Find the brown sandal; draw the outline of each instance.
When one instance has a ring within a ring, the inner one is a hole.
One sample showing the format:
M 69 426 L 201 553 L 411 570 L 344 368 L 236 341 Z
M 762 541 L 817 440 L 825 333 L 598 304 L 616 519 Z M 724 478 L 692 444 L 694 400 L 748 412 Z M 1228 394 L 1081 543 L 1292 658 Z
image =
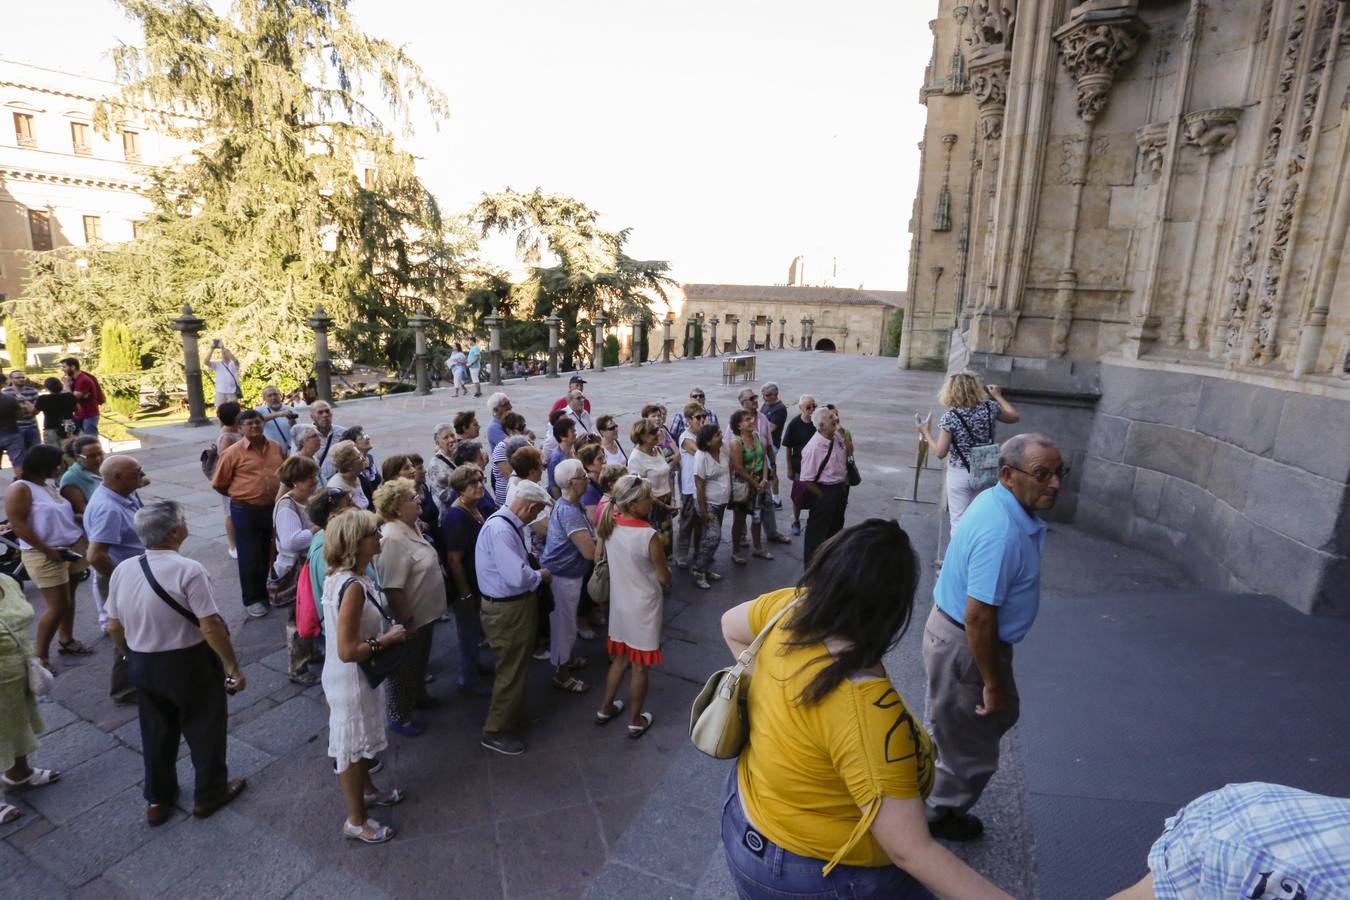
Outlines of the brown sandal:
M 62 655 L 91 655 L 95 653 L 95 649 L 85 644 L 79 640 L 73 639 L 66 641 L 58 640 L 58 653 Z

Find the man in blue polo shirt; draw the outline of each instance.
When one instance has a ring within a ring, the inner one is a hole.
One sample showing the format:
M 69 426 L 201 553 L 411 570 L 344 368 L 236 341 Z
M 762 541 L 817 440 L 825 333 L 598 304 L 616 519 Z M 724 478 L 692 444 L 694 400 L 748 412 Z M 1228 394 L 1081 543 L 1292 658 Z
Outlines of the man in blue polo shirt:
M 83 517 L 83 525 L 88 539 L 87 558 L 95 572 L 96 584 L 100 596 L 108 598 L 112 573 L 118 564 L 146 551 L 134 527 L 134 514 L 143 505 L 136 491 L 149 483 L 139 463 L 130 456 L 113 456 L 103 462 L 100 471 L 102 482 L 89 498 Z M 115 654 L 110 695 L 118 702 L 132 702 L 135 692 L 125 667 L 125 659 Z
M 999 483 L 978 496 L 969 506 L 951 541 L 935 591 L 935 604 L 925 626 L 923 657 L 927 677 L 931 732 L 938 754 L 934 786 L 927 800 L 930 831 L 936 837 L 957 841 L 977 839 L 983 832 L 983 823 L 969 812 L 998 768 L 999 740 L 1017 721 L 1020 705 L 1013 672 L 1013 646 L 1025 636 L 1036 618 L 1040 596 L 1040 570 L 1046 527 L 1036 513 L 1053 507 L 1067 471 L 1055 443 L 1040 434 L 1020 434 L 1001 445 Z

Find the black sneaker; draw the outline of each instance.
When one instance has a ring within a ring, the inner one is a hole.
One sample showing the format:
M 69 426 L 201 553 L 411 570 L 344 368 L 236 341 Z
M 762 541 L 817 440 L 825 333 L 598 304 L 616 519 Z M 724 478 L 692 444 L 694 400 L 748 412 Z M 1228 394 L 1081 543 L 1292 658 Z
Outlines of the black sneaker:
M 480 742 L 483 747 L 508 756 L 518 756 L 525 752 L 526 746 L 524 742 L 519 739 L 506 735 L 484 736 Z
M 935 838 L 956 842 L 964 842 L 976 840 L 983 835 L 984 829 L 982 821 L 974 815 L 950 812 L 941 818 L 928 824 L 930 834 Z

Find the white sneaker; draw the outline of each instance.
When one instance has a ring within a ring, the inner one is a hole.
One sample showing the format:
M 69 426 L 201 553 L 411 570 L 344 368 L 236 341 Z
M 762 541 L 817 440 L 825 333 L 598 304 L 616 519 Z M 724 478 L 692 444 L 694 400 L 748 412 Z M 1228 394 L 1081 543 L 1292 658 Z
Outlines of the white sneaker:
M 247 604 L 245 608 L 247 614 L 252 617 L 258 618 L 263 617 L 269 614 L 270 610 L 269 605 L 262 603 Z
M 231 559 L 238 559 L 238 553 L 237 548 L 232 547 L 228 549 L 228 554 Z

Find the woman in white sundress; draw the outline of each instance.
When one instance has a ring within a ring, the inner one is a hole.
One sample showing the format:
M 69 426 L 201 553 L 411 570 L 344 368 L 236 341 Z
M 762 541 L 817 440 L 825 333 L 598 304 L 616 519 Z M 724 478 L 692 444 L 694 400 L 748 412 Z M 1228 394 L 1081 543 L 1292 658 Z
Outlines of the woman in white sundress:
M 391 806 L 403 800 L 402 790 L 378 791 L 371 780 L 367 765 L 387 745 L 385 693 L 370 686 L 358 663 L 373 658 L 390 646 L 407 639 L 402 624 L 387 625 L 376 604 L 384 602 L 367 574 L 367 567 L 380 550 L 379 520 L 372 512 L 352 510 L 331 519 L 325 530 L 323 550 L 327 569 L 323 587 L 324 621 L 338 625 L 325 629 L 327 655 L 321 681 L 330 709 L 329 755 L 334 758 L 348 813 L 342 829 L 344 837 L 369 843 L 381 843 L 394 837 L 394 830 L 367 816 L 368 806 Z

